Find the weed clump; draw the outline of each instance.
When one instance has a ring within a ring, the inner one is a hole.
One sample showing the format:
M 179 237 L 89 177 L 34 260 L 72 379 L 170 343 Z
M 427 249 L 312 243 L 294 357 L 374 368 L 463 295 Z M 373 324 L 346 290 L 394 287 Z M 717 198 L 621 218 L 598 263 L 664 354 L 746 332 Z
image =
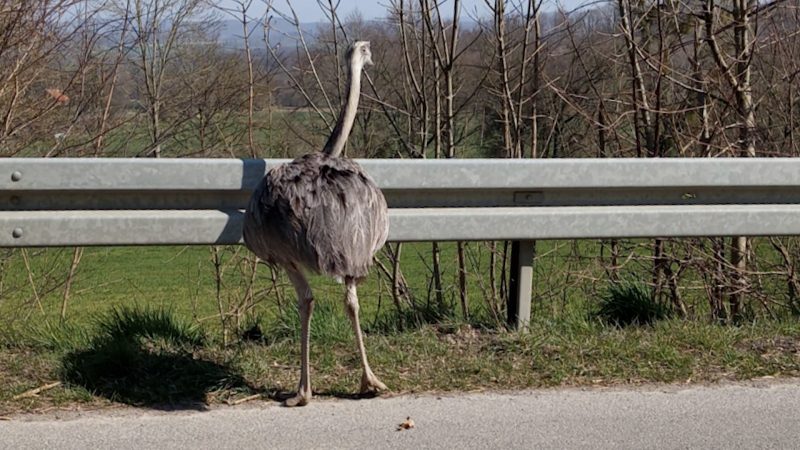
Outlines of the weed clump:
M 600 299 L 600 305 L 594 315 L 607 323 L 622 327 L 633 325 L 640 325 L 651 324 L 657 321 L 669 318 L 672 311 L 666 306 L 653 298 L 649 288 L 645 283 L 627 280 L 610 283 Z
M 204 344 L 205 336 L 197 326 L 186 321 L 178 319 L 170 310 L 150 308 L 118 308 L 113 310 L 108 314 L 99 318 L 97 323 L 100 333 L 97 338 L 122 341 L 149 340 L 163 340 L 167 343 L 176 346 L 184 346 L 197 347 Z
M 205 336 L 197 327 L 176 317 L 170 310 L 122 308 L 100 317 L 97 321 L 98 332 L 85 348 L 68 353 L 62 360 L 62 378 L 68 383 L 82 386 L 91 392 L 113 400 L 135 405 L 206 403 L 206 393 L 230 387 L 244 386 L 244 380 L 225 366 L 197 357 L 197 352 L 205 341 Z

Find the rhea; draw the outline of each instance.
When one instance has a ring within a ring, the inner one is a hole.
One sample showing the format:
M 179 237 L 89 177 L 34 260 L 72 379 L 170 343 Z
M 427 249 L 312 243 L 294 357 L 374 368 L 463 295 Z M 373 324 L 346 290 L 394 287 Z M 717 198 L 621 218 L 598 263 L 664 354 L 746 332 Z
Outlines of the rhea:
M 244 219 L 244 241 L 247 247 L 261 259 L 286 270 L 297 294 L 301 328 L 301 370 L 297 394 L 284 402 L 288 406 L 303 406 L 312 399 L 309 362 L 310 323 L 314 306 L 313 294 L 306 277 L 306 272 L 321 273 L 343 280 L 346 288 L 345 304 L 355 335 L 362 366 L 361 393 L 371 393 L 386 390 L 386 386 L 376 377 L 369 366 L 359 321 L 359 304 L 356 287 L 368 274 L 375 254 L 385 243 L 388 233 L 387 206 L 383 195 L 371 177 L 356 162 L 340 156 L 353 126 L 359 100 L 363 66 L 372 64 L 370 42 L 357 41 L 346 52 L 348 71 L 348 95 L 332 133 L 322 151 L 307 154 L 288 163 L 270 169 L 252 195 Z

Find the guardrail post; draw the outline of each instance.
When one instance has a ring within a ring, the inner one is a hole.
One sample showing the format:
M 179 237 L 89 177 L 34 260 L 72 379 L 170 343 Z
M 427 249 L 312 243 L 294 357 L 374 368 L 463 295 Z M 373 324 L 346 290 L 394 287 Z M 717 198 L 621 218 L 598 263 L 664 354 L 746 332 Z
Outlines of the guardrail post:
M 530 322 L 533 273 L 534 241 L 512 241 L 509 292 L 509 298 L 507 308 L 507 316 L 508 324 L 512 329 L 522 330 L 527 328 Z

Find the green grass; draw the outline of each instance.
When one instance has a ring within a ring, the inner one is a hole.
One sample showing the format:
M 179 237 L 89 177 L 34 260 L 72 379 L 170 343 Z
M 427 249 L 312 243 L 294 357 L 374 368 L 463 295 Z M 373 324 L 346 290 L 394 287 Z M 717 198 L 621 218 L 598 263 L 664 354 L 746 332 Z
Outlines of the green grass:
M 764 376 L 800 376 L 800 330 L 797 324 L 782 323 L 744 327 L 733 327 L 669 320 L 650 327 L 619 328 L 588 321 L 567 323 L 534 322 L 529 333 L 482 332 L 465 326 L 444 331 L 429 325 L 410 332 L 367 336 L 367 345 L 373 368 L 394 393 L 408 393 L 587 385 L 609 385 L 656 382 L 675 383 L 749 379 Z M 226 347 L 215 345 L 188 347 L 150 340 L 135 344 L 91 344 L 87 348 L 64 353 L 25 346 L 6 348 L 0 357 L 4 367 L 0 373 L 5 387 L 0 394 L 0 406 L 8 411 L 28 410 L 79 403 L 102 404 L 109 401 L 159 407 L 166 404 L 188 406 L 258 394 L 277 399 L 293 390 L 297 381 L 299 350 L 294 339 L 279 339 L 270 344 L 242 343 Z M 359 363 L 352 339 L 327 340 L 325 335 L 312 338 L 313 387 L 318 396 L 349 396 L 358 389 Z M 32 399 L 13 401 L 9 397 L 52 380 L 61 379 L 68 383 Z
M 165 117 L 168 132 L 161 145 L 162 157 L 252 157 L 248 141 L 246 113 L 231 112 L 218 115 L 206 124 L 205 134 L 200 132 L 201 123 L 198 117 L 180 119 L 173 117 Z M 255 110 L 253 136 L 256 156 L 262 158 L 278 158 L 295 157 L 322 146 L 330 131 L 316 113 L 307 108 L 287 108 L 273 107 L 271 114 L 265 110 Z M 103 147 L 97 157 L 137 157 L 150 147 L 149 121 L 143 111 L 129 110 L 105 135 Z M 365 157 L 394 157 L 399 148 L 388 121 L 373 115 L 366 130 L 361 121 L 357 121 L 350 137 L 349 153 L 365 147 L 375 152 L 369 155 L 355 154 L 350 156 Z M 479 117 L 465 119 L 457 128 L 465 133 L 457 137 L 458 158 L 475 158 L 504 156 L 496 151 L 503 147 L 497 140 L 499 133 L 487 133 L 485 141 L 481 142 Z M 94 142 L 96 138 L 94 130 L 80 131 L 76 129 L 61 143 L 60 150 L 66 150 L 64 156 L 95 156 Z M 51 151 L 57 143 L 48 131 L 40 130 L 41 137 L 26 142 L 16 155 L 22 157 L 40 157 Z M 427 149 L 429 157 L 434 157 L 432 143 Z M 376 129 L 387 131 L 375 134 Z
M 295 388 L 299 369 L 298 321 L 293 291 L 282 274 L 274 287 L 265 267 L 260 267 L 251 305 L 238 322 L 229 317 L 223 336 L 210 249 L 203 247 L 87 248 L 73 284 L 64 322 L 60 319 L 64 277 L 72 257 L 71 249 L 28 250 L 33 288 L 20 251 L 5 255 L 0 283 L 0 414 L 65 407 L 106 405 L 115 402 L 138 405 L 203 405 L 255 394 L 278 399 Z M 484 279 L 488 257 L 483 243 L 470 243 L 470 321 L 461 320 L 457 300 L 454 245 L 443 245 L 444 305 L 436 305 L 428 284 L 429 244 L 405 245 L 401 264 L 417 308 L 396 311 L 388 284 L 374 273 L 360 288 L 361 314 L 370 360 L 376 373 L 395 393 L 633 383 L 735 380 L 764 376 L 800 376 L 800 322 L 790 315 L 733 326 L 717 325 L 703 318 L 701 292 L 686 289 L 685 299 L 692 308 L 693 320 L 663 319 L 643 327 L 618 327 L 592 316 L 601 304 L 605 283 L 586 283 L 587 278 L 604 279 L 602 269 L 593 264 L 600 252 L 596 243 L 539 242 L 532 325 L 528 333 L 507 333 L 493 314 Z M 315 392 L 322 396 L 349 396 L 357 390 L 360 373 L 351 327 L 343 311 L 341 285 L 318 276 L 311 281 L 317 303 L 312 324 L 312 375 Z M 220 300 L 225 308 L 236 306 L 245 295 L 247 277 L 235 248 L 221 248 L 224 272 Z M 15 399 L 16 395 L 59 379 L 64 384 L 35 396 Z M 628 266 L 625 272 L 633 277 L 640 269 L 645 277 L 647 267 Z M 583 259 L 570 257 L 577 244 Z

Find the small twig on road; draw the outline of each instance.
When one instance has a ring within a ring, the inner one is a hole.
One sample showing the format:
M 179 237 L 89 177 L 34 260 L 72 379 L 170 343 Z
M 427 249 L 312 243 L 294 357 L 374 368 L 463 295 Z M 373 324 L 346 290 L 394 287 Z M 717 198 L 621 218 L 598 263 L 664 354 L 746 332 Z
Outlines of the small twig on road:
M 263 396 L 260 394 L 256 394 L 249 396 L 232 401 L 227 401 L 228 406 L 234 406 L 247 402 L 257 399 L 261 398 Z

